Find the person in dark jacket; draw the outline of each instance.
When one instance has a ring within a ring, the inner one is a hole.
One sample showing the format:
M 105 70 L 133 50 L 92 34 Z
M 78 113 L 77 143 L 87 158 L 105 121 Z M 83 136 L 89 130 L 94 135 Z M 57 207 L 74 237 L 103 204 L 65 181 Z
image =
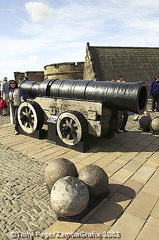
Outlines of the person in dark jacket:
M 154 80 L 151 82 L 149 91 L 149 95 L 152 96 L 152 111 L 159 111 L 159 76 L 156 76 Z

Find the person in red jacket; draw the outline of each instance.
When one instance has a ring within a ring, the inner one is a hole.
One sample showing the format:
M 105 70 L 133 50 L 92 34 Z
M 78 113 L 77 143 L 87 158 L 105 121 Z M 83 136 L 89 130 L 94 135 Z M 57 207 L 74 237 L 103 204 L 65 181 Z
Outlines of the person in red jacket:
M 5 107 L 2 109 L 2 116 L 8 115 L 9 113 L 9 109 L 7 101 L 8 101 L 9 93 L 9 83 L 6 76 L 5 78 L 4 76 L 3 81 L 1 84 L 1 97 L 6 103 Z

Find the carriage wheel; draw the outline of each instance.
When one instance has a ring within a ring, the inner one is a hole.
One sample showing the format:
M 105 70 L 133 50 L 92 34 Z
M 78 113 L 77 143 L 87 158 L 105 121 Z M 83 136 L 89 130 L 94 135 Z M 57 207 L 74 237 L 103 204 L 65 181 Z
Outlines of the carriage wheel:
M 23 131 L 29 134 L 31 134 L 36 130 L 38 130 L 42 128 L 44 121 L 44 116 L 43 111 L 40 106 L 36 102 L 32 101 L 28 102 L 22 102 L 18 108 L 18 121 L 20 126 Z
M 87 134 L 87 122 L 85 118 L 81 113 L 74 111 L 70 112 L 65 112 L 60 114 L 57 121 L 57 132 L 59 137 L 65 144 L 70 145 L 75 145 L 83 139 Z

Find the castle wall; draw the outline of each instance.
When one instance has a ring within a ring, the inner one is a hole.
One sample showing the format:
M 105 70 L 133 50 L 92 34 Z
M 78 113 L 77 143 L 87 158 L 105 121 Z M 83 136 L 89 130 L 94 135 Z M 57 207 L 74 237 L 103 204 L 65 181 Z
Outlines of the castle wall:
M 22 81 L 24 78 L 25 77 L 26 77 L 31 81 L 38 81 L 40 82 L 44 80 L 44 71 L 29 71 L 25 72 L 14 72 L 15 81 L 17 82 L 17 83 Z
M 87 43 L 86 49 L 86 53 L 84 65 L 83 79 L 86 80 L 96 80 L 95 74 L 93 68 L 92 57 L 91 59 L 89 48 L 89 44 Z
M 21 72 L 14 72 L 14 77 L 16 82 L 18 83 L 22 81 L 25 76 L 25 73 Z
M 78 63 L 72 62 L 68 62 L 66 63 L 52 64 L 44 66 L 44 74 L 46 78 L 47 76 L 50 80 L 52 78 L 55 79 L 83 79 L 83 74 L 84 62 L 76 62 Z

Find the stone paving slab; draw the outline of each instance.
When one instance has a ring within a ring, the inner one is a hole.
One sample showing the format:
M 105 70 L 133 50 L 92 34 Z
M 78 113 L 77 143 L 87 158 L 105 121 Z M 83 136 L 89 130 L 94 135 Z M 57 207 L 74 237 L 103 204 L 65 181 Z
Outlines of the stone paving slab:
M 134 180 L 138 181 L 142 183 L 146 183 L 150 178 L 153 174 L 155 170 L 154 168 L 147 166 L 142 165 L 141 168 L 138 169 L 131 178 L 133 180 Z
M 143 191 L 144 191 L 151 194 L 156 196 L 159 197 L 159 189 L 158 185 L 159 179 L 159 168 L 157 168 L 157 170 L 155 172 L 144 187 L 143 186 Z
M 150 214 L 151 216 L 159 219 L 159 198 L 151 213 Z
M 153 217 L 149 217 L 149 218 L 145 224 L 145 226 L 144 226 L 139 234 L 139 235 L 136 240 L 157 240 L 159 237 L 159 219 L 157 219 Z
M 126 207 L 130 204 L 131 200 L 126 196 L 117 192 L 102 206 L 101 207 L 97 212 L 92 215 L 93 218 L 101 223 L 103 223 L 108 227 L 110 227 L 123 212 Z
M 126 240 L 132 240 L 136 239 L 136 238 L 144 225 L 145 224 L 145 220 L 141 219 L 136 216 L 129 213 L 125 212 L 118 220 L 109 230 L 112 232 L 116 232 L 117 231 L 121 233 L 121 238 L 119 239 Z
M 52 238 L 56 240 L 60 238 L 65 239 L 70 239 L 69 234 L 73 233 L 80 228 L 82 224 L 80 223 L 76 223 L 74 222 L 70 224 L 69 222 L 61 221 L 56 221 L 53 225 L 48 228 L 46 233 L 49 235 L 49 233 L 52 234 Z M 43 238 L 41 238 L 36 238 L 36 240 L 41 239 Z
M 151 194 L 147 193 L 143 191 L 140 191 L 134 200 L 131 204 L 126 210 L 126 212 L 130 213 L 142 219 L 144 219 L 146 220 L 150 214 L 156 203 L 158 199 L 158 197 Z M 144 198 L 144 202 L 143 200 Z
M 121 239 L 131 240 L 132 239 L 157 239 L 155 229 L 158 223 L 159 215 L 159 190 L 158 186 L 159 178 L 159 136 L 131 129 L 128 133 L 123 133 L 111 139 L 98 139 L 91 142 L 91 147 L 88 152 L 82 153 L 50 143 L 46 139 L 40 140 L 21 135 L 15 136 L 11 124 L 0 125 L 0 157 L 2 168 L 1 186 L 2 190 L 0 195 L 1 207 L 2 210 L 0 214 L 2 221 L 0 225 L 2 239 L 9 239 L 9 233 L 14 231 L 25 232 L 29 232 L 34 235 L 33 239 L 44 239 L 35 237 L 38 233 L 69 233 L 90 232 L 101 233 L 99 239 L 107 237 L 101 234 L 104 232 L 119 232 L 121 235 Z M 47 163 L 52 159 L 59 157 L 65 157 L 74 162 L 78 170 L 88 164 L 95 164 L 101 167 L 108 173 L 110 193 L 106 199 L 89 214 L 85 221 L 77 223 L 58 221 L 54 212 L 50 205 L 50 199 L 44 181 L 44 170 Z M 68 239 L 71 237 L 67 236 L 63 239 Z M 88 236 L 84 239 L 91 239 Z
M 135 197 L 142 188 L 143 188 L 144 184 L 130 179 L 127 181 L 122 185 L 120 187 L 118 191 L 119 193 L 123 193 L 122 194 L 127 196 L 131 199 L 135 198 Z

